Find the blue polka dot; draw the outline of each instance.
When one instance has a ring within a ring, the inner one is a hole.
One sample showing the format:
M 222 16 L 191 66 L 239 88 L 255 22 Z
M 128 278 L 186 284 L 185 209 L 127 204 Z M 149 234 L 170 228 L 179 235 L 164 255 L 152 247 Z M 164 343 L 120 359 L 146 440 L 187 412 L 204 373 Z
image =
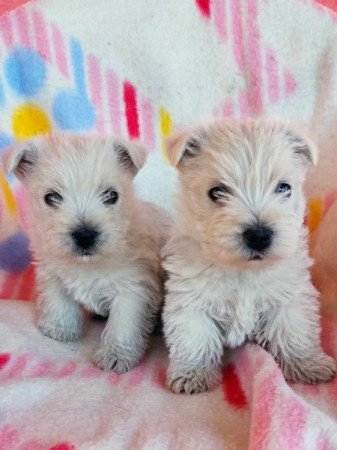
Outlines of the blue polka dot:
M 46 77 L 46 70 L 45 63 L 37 52 L 33 50 L 24 47 L 20 47 L 11 52 L 4 63 L 5 75 L 9 85 L 19 96 L 34 96 L 42 87 Z
M 95 110 L 89 100 L 83 95 L 75 91 L 65 90 L 59 93 L 56 97 L 53 104 L 53 116 L 58 125 L 61 129 L 78 131 L 90 129 L 95 124 L 96 118 Z
M 31 253 L 29 249 L 29 241 L 27 236 L 22 232 L 18 232 L 0 244 L 0 269 L 10 272 L 19 272 L 23 271 L 28 268 L 31 260 Z

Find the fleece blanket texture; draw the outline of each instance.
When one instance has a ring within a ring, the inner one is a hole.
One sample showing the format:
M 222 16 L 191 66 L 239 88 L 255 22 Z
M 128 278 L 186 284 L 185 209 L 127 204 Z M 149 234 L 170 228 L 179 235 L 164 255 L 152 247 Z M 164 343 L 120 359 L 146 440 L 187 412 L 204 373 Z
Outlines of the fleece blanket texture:
M 337 204 L 336 200 L 337 134 L 337 8 L 335 0 L 71 0 L 0 0 L 0 150 L 38 133 L 58 130 L 123 136 L 130 139 L 140 139 L 149 149 L 148 163 L 136 179 L 139 196 L 170 209 L 176 176 L 164 157 L 163 140 L 177 127 L 194 123 L 213 116 L 239 118 L 281 115 L 306 124 L 316 136 L 321 150 L 319 167 L 310 174 L 307 187 L 308 201 L 307 222 L 311 232 L 311 251 L 316 260 L 312 278 L 322 294 L 322 338 L 325 351 L 337 357 Z M 39 333 L 34 322 L 34 273 L 25 226 L 25 192 L 15 179 L 0 172 L 0 450 L 141 449 L 202 449 L 281 449 L 337 449 L 337 380 L 319 386 L 287 385 L 273 359 L 261 348 L 251 345 L 238 349 L 224 370 L 221 385 L 211 392 L 191 397 L 171 394 L 165 387 L 167 352 L 160 338 L 153 338 L 149 353 L 140 366 L 122 376 L 99 371 L 90 362 L 92 352 L 98 343 L 103 324 L 89 319 L 84 337 L 80 342 L 65 344 L 50 340 Z

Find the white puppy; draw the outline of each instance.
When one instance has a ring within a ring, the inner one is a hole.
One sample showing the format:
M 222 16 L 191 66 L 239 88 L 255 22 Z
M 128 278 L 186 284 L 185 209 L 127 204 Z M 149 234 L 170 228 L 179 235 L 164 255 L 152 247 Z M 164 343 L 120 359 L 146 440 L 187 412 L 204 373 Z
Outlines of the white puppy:
M 167 293 L 163 315 L 165 336 L 169 347 L 170 359 L 168 382 L 173 391 L 191 393 L 206 391 L 218 380 L 222 366 L 224 347 L 238 347 L 247 340 L 254 341 L 267 348 L 279 364 L 287 380 L 307 382 L 327 381 L 335 374 L 336 362 L 321 350 L 318 295 L 310 280 L 309 268 L 311 264 L 306 243 L 307 230 L 304 226 L 305 201 L 302 189 L 307 165 L 317 162 L 317 149 L 313 143 L 284 124 L 260 121 L 241 124 L 224 120 L 196 128 L 186 133 L 182 132 L 168 142 L 168 154 L 173 165 L 177 166 L 180 182 L 176 221 L 171 238 L 165 250 L 166 260 L 164 267 L 168 270 Z
M 142 202 L 135 197 L 132 180 L 134 176 L 142 166 L 146 157 L 144 150 L 140 146 L 117 139 L 84 138 L 62 135 L 50 137 L 40 137 L 20 145 L 8 155 L 6 163 L 8 171 L 14 172 L 27 188 L 30 203 L 28 207 L 31 243 L 37 266 L 38 292 L 38 325 L 43 334 L 60 341 L 76 341 L 82 333 L 82 305 L 92 312 L 109 317 L 102 336 L 101 345 L 94 358 L 96 365 L 103 369 L 111 369 L 118 373 L 123 373 L 136 365 L 145 352 L 149 336 L 153 329 L 162 299 L 162 281 L 160 252 L 167 226 L 165 215 L 155 206 Z

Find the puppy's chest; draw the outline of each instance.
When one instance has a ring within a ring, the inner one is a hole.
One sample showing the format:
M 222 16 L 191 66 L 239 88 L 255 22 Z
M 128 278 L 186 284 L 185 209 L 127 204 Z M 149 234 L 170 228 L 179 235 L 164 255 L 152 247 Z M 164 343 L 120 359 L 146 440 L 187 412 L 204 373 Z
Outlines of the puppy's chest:
M 212 311 L 215 317 L 226 324 L 226 327 L 235 327 L 237 331 L 242 330 L 242 333 L 246 335 L 252 332 L 256 325 L 260 316 L 268 306 L 264 298 L 264 293 L 260 284 L 253 280 L 249 280 L 242 276 L 240 276 L 232 273 L 224 276 L 219 284 L 218 300 L 212 303 Z
M 107 315 L 110 306 L 117 292 L 117 280 L 111 274 L 107 275 L 103 273 L 72 273 L 70 272 L 62 275 L 62 282 L 68 294 L 76 301 L 83 305 L 88 309 L 98 314 Z

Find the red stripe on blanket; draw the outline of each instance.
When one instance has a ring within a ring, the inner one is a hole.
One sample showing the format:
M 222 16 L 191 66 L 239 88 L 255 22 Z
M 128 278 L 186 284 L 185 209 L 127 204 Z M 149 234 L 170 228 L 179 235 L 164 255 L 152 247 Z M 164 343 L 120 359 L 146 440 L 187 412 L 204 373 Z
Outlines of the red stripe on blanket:
M 6 353 L 2 353 L 1 355 L 0 353 L 0 370 L 4 368 L 7 363 L 9 362 L 10 358 L 10 354 Z
M 75 446 L 72 444 L 68 442 L 60 442 L 62 443 L 58 443 L 52 447 L 49 448 L 49 450 L 75 450 Z
M 4 14 L 26 3 L 31 0 L 8 0 L 0 2 L 0 15 Z
M 196 0 L 196 4 L 203 16 L 204 16 L 208 18 L 210 17 L 210 0 Z
M 225 399 L 228 403 L 237 408 L 244 408 L 247 404 L 247 400 L 244 392 L 241 385 L 240 380 L 235 370 L 234 365 L 230 364 L 224 369 L 222 383 L 223 390 Z
M 130 139 L 134 139 L 139 137 L 139 123 L 138 118 L 137 103 L 136 92 L 135 88 L 132 84 L 128 82 L 123 82 L 123 95 L 125 106 L 125 111 L 127 123 L 128 132 Z
M 18 299 L 23 300 L 33 300 L 35 292 L 35 269 L 33 265 L 30 265 L 30 266 L 27 270 L 23 276 L 23 278 L 18 296 Z
M 337 12 L 337 4 L 336 0 L 316 0 L 317 2 L 326 7 L 334 11 L 335 12 Z
M 161 366 L 159 366 L 155 368 L 153 375 L 153 381 L 155 385 L 161 388 L 165 388 L 167 379 L 166 378 L 166 371 L 165 367 Z
M 5 280 L 2 286 L 2 288 L 0 292 L 0 299 L 11 299 L 12 297 L 12 293 L 16 285 L 18 277 L 18 275 L 13 273 L 8 275 L 7 275 Z

